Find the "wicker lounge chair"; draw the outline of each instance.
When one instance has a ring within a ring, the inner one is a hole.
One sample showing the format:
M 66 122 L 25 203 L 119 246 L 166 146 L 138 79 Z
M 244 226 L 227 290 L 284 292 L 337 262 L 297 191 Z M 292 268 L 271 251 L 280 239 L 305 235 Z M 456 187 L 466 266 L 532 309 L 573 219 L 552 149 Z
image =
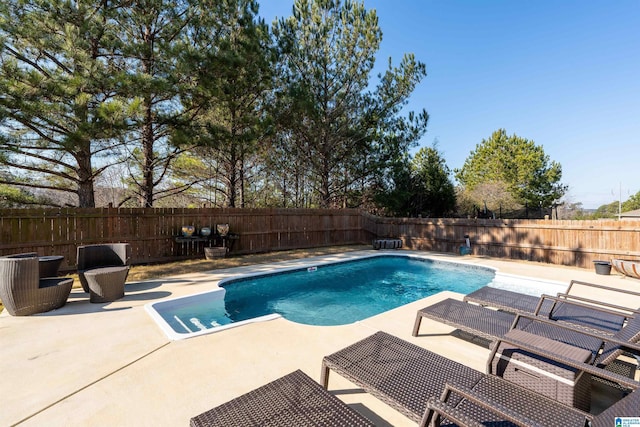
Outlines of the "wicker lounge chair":
M 34 254 L 33 256 L 5 257 L 0 258 L 0 298 L 10 315 L 21 316 L 49 311 L 64 306 L 69 296 L 74 280 L 70 278 L 40 278 L 38 257 Z
M 488 426 L 480 420 L 487 419 L 479 415 L 481 410 L 495 414 L 493 418 L 508 421 L 507 425 L 535 426 L 545 427 L 550 425 L 568 427 L 583 427 L 587 425 L 591 427 L 608 427 L 617 426 L 623 424 L 615 424 L 615 420 L 622 417 L 637 418 L 640 405 L 640 391 L 636 390 L 627 396 L 597 415 L 574 413 L 568 407 L 564 412 L 560 409 L 559 413 L 560 418 L 546 418 L 543 422 L 539 422 L 536 417 L 530 417 L 527 412 L 537 405 L 541 408 L 551 407 L 555 405 L 539 397 L 532 399 L 522 396 L 528 400 L 520 405 L 516 403 L 513 397 L 500 393 L 500 389 L 496 387 L 491 388 L 489 392 L 495 392 L 488 396 L 487 387 L 484 387 L 478 392 L 448 384 L 440 399 L 431 398 L 427 403 L 427 412 L 420 426 L 433 425 L 440 426 L 445 425 L 451 427 L 453 422 L 457 425 L 480 427 Z M 454 405 L 447 401 L 451 396 L 464 397 L 464 401 Z M 550 414 L 555 417 L 559 414 L 554 410 Z M 539 412 L 535 415 L 544 415 Z
M 524 314 L 516 314 L 497 311 L 458 301 L 449 299 L 423 309 L 418 312 L 414 326 L 413 335 L 417 337 L 422 318 L 426 317 L 454 327 L 468 333 L 493 341 L 498 341 L 503 338 L 513 329 L 519 329 L 580 348 L 591 351 L 593 356 L 589 363 L 604 369 L 632 378 L 639 366 L 619 359 L 625 351 L 625 346 L 629 344 L 637 344 L 640 340 L 640 316 L 629 319 L 625 326 L 612 335 L 586 328 L 576 329 L 573 325 Z M 640 362 L 640 352 L 632 355 Z
M 416 317 L 412 334 L 418 336 L 422 320 L 425 317 L 454 327 L 465 332 L 493 341 L 502 338 L 511 329 L 521 329 L 541 336 L 592 351 L 594 357 L 603 344 L 603 337 L 616 332 L 605 328 L 610 325 L 610 318 L 604 318 L 604 327 L 595 334 L 595 328 L 589 327 L 580 328 L 573 323 L 549 320 L 545 317 L 523 314 L 517 314 L 494 310 L 454 299 L 446 299 L 418 311 Z M 620 328 L 625 318 L 620 316 Z M 589 326 L 595 326 L 591 321 Z
M 537 313 L 548 316 L 552 311 L 555 316 L 562 317 L 570 317 L 576 314 L 571 310 L 571 306 L 563 305 L 564 300 L 578 301 L 612 309 L 629 315 L 640 314 L 639 311 L 626 307 L 610 304 L 581 297 L 570 294 L 575 285 L 604 290 L 614 295 L 618 295 L 623 299 L 625 295 L 640 296 L 639 293 L 624 289 L 611 287 L 574 280 L 572 280 L 565 292 L 557 294 L 555 298 L 548 295 L 534 296 L 489 286 L 485 286 L 465 296 L 464 301 L 495 308 L 514 313 Z
M 618 361 L 619 356 L 625 353 L 625 343 L 636 343 L 640 342 L 640 316 L 629 320 L 625 326 L 610 338 L 606 338 L 604 345 L 594 361 L 593 364 L 599 367 L 616 372 L 622 375 L 629 376 L 633 376 L 634 371 L 640 368 L 640 366 L 625 363 Z M 640 354 L 632 354 L 640 364 Z
M 375 426 L 371 422 L 324 389 L 317 383 L 301 371 L 297 370 L 272 382 L 192 418 L 190 422 L 190 427 L 265 426 L 299 427 L 306 426 L 312 427 L 319 426 Z
M 77 248 L 78 275 L 84 291 L 90 293 L 90 302 L 107 302 L 116 300 L 124 296 L 124 287 L 129 270 L 129 262 L 131 249 L 129 243 L 114 243 L 112 244 L 84 245 Z
M 432 415 L 427 409 L 452 409 L 446 416 L 462 425 L 509 425 L 499 423 L 516 419 L 525 420 L 521 425 L 551 425 L 584 427 L 589 421 L 602 422 L 601 418 L 571 407 L 493 375 L 481 373 L 430 351 L 383 332 L 378 332 L 323 359 L 321 383 L 327 388 L 330 370 L 334 371 L 421 425 L 426 425 Z M 543 353 L 538 349 L 519 342 L 504 340 L 536 355 L 548 357 L 558 362 L 590 374 L 614 381 L 631 390 L 636 390 L 640 384 L 632 380 L 587 364 L 556 354 Z M 637 416 L 638 392 L 634 391 L 605 411 L 603 416 Z M 466 399 L 459 393 L 450 393 L 445 404 L 438 400 L 447 384 L 470 392 L 477 400 Z M 609 425 L 613 425 L 612 419 L 608 419 Z

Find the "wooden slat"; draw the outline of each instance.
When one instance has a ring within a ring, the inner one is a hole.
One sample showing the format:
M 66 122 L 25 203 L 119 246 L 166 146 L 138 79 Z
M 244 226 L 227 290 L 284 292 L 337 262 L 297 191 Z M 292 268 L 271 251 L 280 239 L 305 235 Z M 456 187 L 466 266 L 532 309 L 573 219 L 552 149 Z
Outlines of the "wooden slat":
M 77 245 L 110 242 L 129 242 L 132 246 L 133 263 L 157 262 L 202 257 L 202 248 L 198 246 L 186 248 L 174 241 L 183 225 L 208 226 L 214 229 L 216 224 L 229 223 L 231 232 L 242 235 L 234 246 L 234 253 L 241 254 L 332 245 L 367 244 L 375 237 L 402 237 L 406 248 L 454 253 L 465 243 L 463 236 L 469 234 L 474 254 L 592 268 L 592 260 L 613 258 L 640 259 L 640 221 L 583 221 L 460 219 L 382 218 L 352 210 L 300 209 L 126 208 L 110 208 L 88 209 L 64 208 L 60 209 L 0 209 L 0 255 L 34 251 L 44 255 L 65 255 L 62 270 L 73 270 Z

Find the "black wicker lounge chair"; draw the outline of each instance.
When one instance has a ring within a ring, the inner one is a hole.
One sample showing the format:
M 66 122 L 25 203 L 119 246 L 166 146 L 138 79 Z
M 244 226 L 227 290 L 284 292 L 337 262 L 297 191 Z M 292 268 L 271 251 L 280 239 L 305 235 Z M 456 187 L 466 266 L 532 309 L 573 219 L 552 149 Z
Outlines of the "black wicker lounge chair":
M 131 249 L 129 243 L 115 243 L 111 244 L 85 245 L 77 247 L 77 266 L 79 278 L 84 291 L 90 294 L 90 302 L 94 303 L 114 301 L 124 296 L 124 286 L 129 270 L 129 262 Z
M 436 410 L 446 414 L 447 418 L 460 425 L 510 425 L 509 421 L 525 425 L 585 427 L 591 420 L 596 425 L 604 425 L 603 416 L 608 421 L 608 425 L 613 425 L 612 415 L 620 417 L 637 415 L 640 383 L 624 377 L 555 353 L 544 352 L 525 343 L 507 339 L 503 340 L 535 355 L 548 358 L 586 373 L 613 381 L 633 391 L 597 416 L 569 406 L 491 374 L 484 374 L 394 336 L 379 331 L 373 335 L 323 358 L 321 383 L 328 389 L 329 371 L 334 371 L 405 415 L 422 426 L 428 423 Z M 447 394 L 446 404 L 438 400 L 447 384 L 462 391 Z M 635 350 L 640 350 L 639 346 L 629 345 Z M 463 394 L 467 391 L 473 399 Z
M 40 278 L 39 260 L 36 254 L 32 256 L 0 257 L 0 299 L 9 313 L 14 316 L 22 316 L 45 312 L 61 307 L 65 304 L 70 294 L 73 282 L 72 278 Z
M 452 326 L 467 333 L 493 341 L 501 338 L 512 329 L 521 329 L 542 336 L 591 351 L 595 356 L 602 346 L 604 337 L 618 332 L 624 321 L 624 316 L 618 316 L 618 331 L 607 329 L 611 324 L 615 315 L 607 315 L 606 310 L 602 308 L 603 314 L 601 318 L 589 318 L 589 327 L 579 327 L 575 324 L 563 321 L 550 320 L 546 317 L 523 314 L 517 314 L 494 310 L 450 298 L 421 309 L 417 313 L 412 334 L 417 337 L 424 317 Z M 600 329 L 594 328 L 600 324 Z
M 493 287 L 486 286 L 466 295 L 462 300 L 514 313 L 537 313 L 543 315 L 549 315 L 553 312 L 553 316 L 570 318 L 576 314 L 571 305 L 562 304 L 566 300 L 578 301 L 594 305 L 609 308 L 630 316 L 640 314 L 640 311 L 630 308 L 589 299 L 570 294 L 575 285 L 591 288 L 605 290 L 613 295 L 619 295 L 623 300 L 626 295 L 640 296 L 640 293 L 620 288 L 615 288 L 576 280 L 572 280 L 566 290 L 554 297 L 547 295 L 535 296 Z
M 556 404 L 547 400 L 542 396 L 531 397 L 526 395 L 520 397 L 526 401 L 517 402 L 520 398 L 505 393 L 499 388 L 487 381 L 487 385 L 483 385 L 473 389 L 447 384 L 440 399 L 430 398 L 426 405 L 427 411 L 420 425 L 453 426 L 453 425 L 486 427 L 485 419 L 498 420 L 505 422 L 501 425 L 540 426 L 610 427 L 624 425 L 617 424 L 616 420 L 625 417 L 637 419 L 640 413 L 640 391 L 636 390 L 595 416 L 565 407 L 567 409 L 557 411 Z M 543 417 L 548 408 L 550 417 Z M 457 403 L 452 403 L 449 399 L 456 399 Z M 540 411 L 532 411 L 538 405 Z M 487 417 L 486 413 L 491 413 L 493 417 Z M 532 417 L 531 412 L 536 412 Z
M 632 378 L 640 362 L 640 352 L 630 354 L 638 360 L 636 364 L 618 359 L 624 353 L 626 344 L 637 344 L 640 340 L 640 316 L 629 319 L 623 328 L 611 335 L 586 328 L 576 329 L 573 325 L 524 314 L 516 314 L 493 310 L 454 300 L 448 299 L 419 311 L 414 326 L 413 335 L 417 336 L 419 331 L 422 318 L 426 317 L 451 326 L 468 333 L 493 341 L 498 341 L 506 336 L 513 329 L 526 331 L 547 338 L 590 351 L 593 355 L 588 362 L 601 368 Z
M 265 426 L 300 427 L 307 426 L 311 427 L 322 426 L 375 426 L 371 422 L 324 389 L 317 383 L 301 371 L 297 370 L 285 376 L 192 418 L 189 423 L 191 427 Z

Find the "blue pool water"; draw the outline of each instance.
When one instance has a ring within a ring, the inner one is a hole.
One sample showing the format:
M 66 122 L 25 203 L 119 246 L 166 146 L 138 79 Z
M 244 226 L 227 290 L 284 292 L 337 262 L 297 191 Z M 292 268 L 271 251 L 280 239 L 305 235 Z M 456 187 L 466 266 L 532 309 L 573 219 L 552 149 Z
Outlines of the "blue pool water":
M 281 274 L 235 280 L 222 284 L 226 291 L 225 304 L 227 315 L 232 321 L 240 321 L 276 312 L 290 321 L 304 324 L 325 326 L 348 324 L 389 310 L 445 290 L 452 290 L 465 294 L 489 283 L 494 277 L 494 271 L 474 268 L 465 268 L 455 264 L 436 262 L 400 256 L 385 256 L 324 266 Z
M 297 323 L 323 326 L 349 324 L 446 290 L 467 294 L 487 284 L 494 279 L 495 271 L 489 268 L 404 256 L 377 256 L 350 261 L 323 265 L 296 270 L 229 280 L 220 283 L 221 289 L 205 293 L 152 304 L 153 308 L 177 334 L 189 334 L 275 314 Z

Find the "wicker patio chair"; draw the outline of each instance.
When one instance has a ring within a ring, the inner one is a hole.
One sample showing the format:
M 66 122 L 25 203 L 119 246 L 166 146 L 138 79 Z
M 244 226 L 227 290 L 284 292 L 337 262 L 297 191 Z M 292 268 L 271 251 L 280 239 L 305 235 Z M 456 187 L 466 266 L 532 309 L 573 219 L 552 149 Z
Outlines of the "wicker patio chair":
M 3 258 L 31 258 L 36 257 L 37 259 L 38 255 L 37 252 L 29 252 L 25 253 L 21 253 L 8 255 L 3 256 Z
M 625 343 L 636 343 L 640 342 L 640 316 L 629 320 L 625 326 L 610 338 L 606 338 L 604 345 L 594 361 L 593 364 L 597 366 L 617 373 L 625 376 L 632 377 L 637 369 L 640 369 L 640 353 L 629 352 L 625 347 Z M 636 364 L 622 361 L 618 359 L 623 354 L 633 356 L 636 360 Z
M 547 401 L 541 396 L 537 396 L 528 391 L 520 395 L 512 396 L 505 395 L 500 388 L 470 387 L 447 384 L 439 399 L 430 398 L 423 421 L 423 425 L 451 425 L 450 422 L 456 420 L 465 425 L 473 425 L 486 422 L 486 415 L 478 416 L 477 408 L 490 411 L 498 419 L 519 425 L 538 425 L 581 426 L 588 425 L 592 427 L 618 425 L 615 421 L 621 417 L 630 417 L 637 418 L 640 413 L 640 383 L 630 379 L 616 383 L 621 377 L 614 373 L 616 385 L 624 389 L 627 394 L 622 398 L 596 416 L 583 411 L 584 419 L 579 419 L 573 424 L 564 419 L 556 420 L 552 418 L 538 419 L 538 415 L 554 408 L 557 403 Z M 558 354 L 549 349 L 541 350 L 531 346 L 531 342 L 535 342 L 536 338 L 525 332 L 519 331 L 503 341 L 524 353 L 534 354 L 540 358 L 551 356 L 555 358 Z M 578 370 L 583 370 L 599 380 L 610 383 L 612 378 L 600 374 L 605 371 L 598 368 L 592 370 L 571 360 L 559 356 L 558 360 L 573 366 Z M 502 348 L 503 342 L 499 341 L 489 357 L 488 367 L 489 373 L 495 364 L 491 362 L 498 348 Z M 640 352 L 640 347 L 627 343 L 627 348 Z M 530 416 L 532 412 L 540 412 L 535 416 Z M 453 401 L 448 401 L 454 395 Z
M 39 261 L 39 278 L 53 277 L 57 277 L 59 268 L 64 258 L 63 256 L 44 256 L 42 257 L 37 254 L 37 252 L 30 252 L 26 253 L 23 253 L 8 255 L 4 257 L 11 258 L 26 258 L 37 257 Z
M 16 316 L 22 316 L 49 311 L 64 306 L 70 294 L 73 282 L 72 278 L 46 278 L 40 279 L 38 257 L 34 253 L 34 256 L 6 257 L 0 257 L 0 299 L 10 314 Z
M 559 418 L 546 418 L 541 422 L 535 417 L 529 416 L 528 412 L 536 405 L 542 408 L 553 407 L 554 403 L 541 396 L 534 397 L 526 396 L 520 397 L 528 400 L 521 402 L 516 402 L 520 398 L 512 396 L 504 396 L 500 389 L 495 387 L 490 388 L 490 397 L 484 387 L 480 392 L 453 385 L 447 383 L 441 399 L 430 398 L 426 404 L 427 411 L 425 418 L 420 425 L 447 426 L 457 425 L 462 426 L 486 427 L 488 424 L 481 420 L 491 419 L 504 421 L 506 425 L 534 426 L 593 427 L 603 427 L 622 426 L 614 421 L 623 417 L 638 418 L 640 403 L 640 391 L 635 390 L 628 395 L 597 415 L 582 413 L 573 414 L 567 406 L 564 414 L 561 413 Z M 454 405 L 447 401 L 451 396 L 464 397 L 464 400 Z M 550 411 L 553 417 L 559 416 L 556 411 Z M 494 414 L 488 418 L 486 413 Z
M 79 278 L 84 291 L 90 293 L 90 302 L 108 302 L 124 297 L 124 287 L 129 270 L 129 262 L 131 249 L 129 243 L 113 243 L 111 244 L 85 245 L 77 247 L 77 266 Z
M 618 331 L 607 329 L 611 324 L 611 318 L 602 315 L 602 329 L 594 329 L 599 319 L 590 319 L 588 327 L 580 327 L 573 323 L 550 320 L 545 317 L 523 314 L 516 314 L 491 309 L 449 298 L 422 309 L 417 312 L 412 335 L 417 337 L 422 321 L 425 317 L 448 325 L 473 335 L 492 341 L 502 338 L 506 333 L 515 328 L 524 330 L 551 339 L 591 351 L 595 357 L 596 353 L 601 349 L 605 337 L 618 332 L 624 321 L 624 316 L 619 316 L 619 324 Z
M 508 421 L 516 418 L 526 420 L 520 425 L 561 426 L 583 427 L 590 421 L 599 418 L 491 374 L 484 374 L 418 346 L 383 332 L 378 332 L 339 351 L 323 358 L 321 380 L 324 387 L 328 388 L 329 372 L 334 371 L 421 425 L 426 425 L 433 415 L 427 406 L 427 402 L 438 408 L 453 408 L 447 417 L 460 425 L 509 425 Z M 504 341 L 537 355 L 546 357 L 591 375 L 603 377 L 634 391 L 604 412 L 612 414 L 609 410 L 620 410 L 615 416 L 636 416 L 639 383 L 633 380 L 575 360 L 561 355 L 542 351 L 525 343 L 505 339 Z M 459 393 L 449 393 L 446 404 L 439 402 L 438 398 L 446 389 L 447 383 L 462 390 L 468 390 L 477 397 L 477 402 L 469 400 Z M 632 347 L 640 351 L 639 346 Z
M 190 426 L 194 427 L 261 426 L 303 427 L 328 426 L 375 426 L 371 422 L 324 389 L 299 369 L 287 375 L 190 419 Z
M 640 293 L 624 289 L 605 286 L 576 280 L 572 280 L 565 291 L 553 297 L 548 295 L 534 296 L 488 286 L 483 287 L 466 295 L 463 299 L 465 301 L 514 313 L 538 313 L 542 315 L 553 315 L 559 317 L 570 317 L 575 315 L 575 310 L 570 309 L 575 306 L 563 304 L 564 300 L 578 301 L 601 307 L 606 307 L 631 316 L 640 314 L 640 311 L 627 307 L 606 303 L 570 294 L 573 286 L 577 285 L 604 290 L 614 295 L 619 295 L 623 299 L 625 295 L 640 296 Z
M 523 330 L 550 339 L 591 351 L 592 357 L 589 363 L 599 367 L 627 377 L 633 377 L 640 361 L 640 352 L 632 352 L 631 356 L 639 360 L 635 364 L 618 358 L 624 354 L 629 355 L 629 351 L 625 349 L 628 344 L 634 345 L 640 341 L 640 316 L 629 319 L 623 328 L 611 335 L 600 331 L 594 331 L 588 328 L 578 328 L 573 325 L 554 321 L 528 314 L 516 314 L 493 310 L 471 304 L 449 299 L 418 311 L 412 335 L 417 336 L 419 331 L 422 317 L 426 317 L 451 326 L 468 333 L 493 341 L 503 339 L 512 329 Z

